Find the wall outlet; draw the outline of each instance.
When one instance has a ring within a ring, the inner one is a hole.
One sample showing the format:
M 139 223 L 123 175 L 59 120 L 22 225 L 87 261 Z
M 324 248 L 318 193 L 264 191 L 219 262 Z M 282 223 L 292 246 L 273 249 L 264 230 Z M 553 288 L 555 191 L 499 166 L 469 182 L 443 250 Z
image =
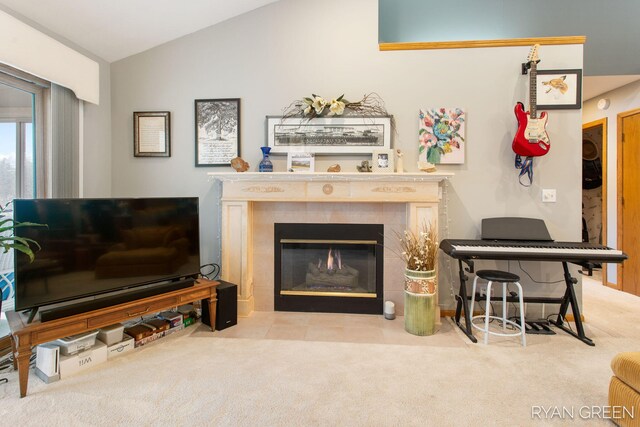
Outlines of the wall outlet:
M 548 203 L 552 203 L 556 202 L 556 189 L 543 189 L 542 192 L 542 202 Z
M 481 285 L 479 291 L 479 295 L 484 297 L 485 296 L 486 296 L 487 289 L 487 285 Z

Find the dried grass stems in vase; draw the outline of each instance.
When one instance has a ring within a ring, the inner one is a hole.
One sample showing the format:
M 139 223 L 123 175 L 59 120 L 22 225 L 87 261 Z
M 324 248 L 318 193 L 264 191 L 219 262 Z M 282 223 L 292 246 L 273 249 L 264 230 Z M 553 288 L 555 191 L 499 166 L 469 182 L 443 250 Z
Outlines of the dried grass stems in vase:
M 424 223 L 417 234 L 411 231 L 406 231 L 402 234 L 398 234 L 398 238 L 401 251 L 400 256 L 405 260 L 406 266 L 404 274 L 405 276 L 405 291 L 416 294 L 426 294 L 431 295 L 435 294 L 437 288 L 436 277 L 437 253 L 439 247 L 438 242 L 437 231 L 432 223 Z
M 406 263 L 406 269 L 417 271 L 430 271 L 435 270 L 439 244 L 438 243 L 437 231 L 432 223 L 424 223 L 419 234 L 405 230 L 403 235 L 398 234 L 402 257 Z

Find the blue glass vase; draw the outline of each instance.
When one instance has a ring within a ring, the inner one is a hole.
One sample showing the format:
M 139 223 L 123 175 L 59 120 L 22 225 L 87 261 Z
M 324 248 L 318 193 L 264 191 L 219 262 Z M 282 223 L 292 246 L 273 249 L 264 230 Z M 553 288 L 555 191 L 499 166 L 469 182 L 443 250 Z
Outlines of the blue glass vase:
M 259 164 L 258 168 L 259 172 L 273 172 L 273 165 L 269 157 L 269 152 L 270 154 L 271 147 L 261 147 L 261 150 L 263 154 L 263 157 Z

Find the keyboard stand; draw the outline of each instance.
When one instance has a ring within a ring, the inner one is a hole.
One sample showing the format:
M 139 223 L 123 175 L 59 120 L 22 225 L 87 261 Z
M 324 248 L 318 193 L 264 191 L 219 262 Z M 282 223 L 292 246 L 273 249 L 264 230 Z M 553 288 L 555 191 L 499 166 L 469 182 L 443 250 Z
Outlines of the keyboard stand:
M 457 303 L 455 316 L 452 319 L 462 331 L 473 343 L 477 343 L 477 340 L 473 334 L 472 330 L 471 321 L 472 313 L 469 313 L 468 305 L 467 301 L 471 299 L 467 296 L 466 283 L 469 277 L 465 275 L 465 270 L 470 273 L 474 273 L 474 262 L 466 259 L 458 259 L 459 267 L 459 276 L 460 284 L 459 293 L 456 297 Z M 464 312 L 465 321 L 463 326 L 460 322 L 462 311 Z M 467 264 L 468 268 L 464 269 L 463 262 Z
M 543 297 L 523 297 L 524 302 L 551 304 L 560 304 L 560 308 L 556 319 L 549 322 L 559 328 L 590 346 L 595 346 L 595 343 L 585 335 L 584 329 L 574 287 L 577 282 L 571 275 L 566 261 L 562 261 L 566 289 L 564 294 L 561 298 Z M 472 313 L 469 313 L 468 301 L 470 301 L 470 297 L 467 293 L 466 283 L 469 277 L 464 272 L 474 273 L 474 261 L 464 258 L 458 258 L 460 287 L 459 292 L 456 296 L 457 303 L 455 315 L 452 319 L 455 323 L 472 342 L 477 343 L 477 340 L 473 334 L 471 324 L 471 319 Z M 565 323 L 567 312 L 570 305 L 573 314 L 576 331 L 570 330 Z M 464 316 L 464 324 L 460 322 L 463 314 Z M 462 263 L 467 264 L 467 269 Z M 514 297 L 510 297 L 506 300 L 510 302 L 510 298 Z

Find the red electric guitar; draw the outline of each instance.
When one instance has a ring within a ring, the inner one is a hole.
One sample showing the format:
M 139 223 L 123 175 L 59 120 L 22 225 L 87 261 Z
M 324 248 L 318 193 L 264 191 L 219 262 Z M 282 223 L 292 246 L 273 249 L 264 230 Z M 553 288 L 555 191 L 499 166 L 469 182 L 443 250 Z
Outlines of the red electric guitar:
M 537 65 L 539 61 L 537 52 L 539 45 L 537 44 L 533 46 L 527 59 L 527 63 L 530 68 L 530 82 L 529 111 L 525 113 L 523 103 L 519 102 L 516 105 L 514 110 L 518 123 L 518 129 L 512 144 L 512 149 L 516 154 L 529 157 L 542 156 L 548 153 L 550 148 L 550 142 L 545 128 L 547 121 L 547 113 L 543 111 L 538 119 L 536 113 L 536 87 Z

